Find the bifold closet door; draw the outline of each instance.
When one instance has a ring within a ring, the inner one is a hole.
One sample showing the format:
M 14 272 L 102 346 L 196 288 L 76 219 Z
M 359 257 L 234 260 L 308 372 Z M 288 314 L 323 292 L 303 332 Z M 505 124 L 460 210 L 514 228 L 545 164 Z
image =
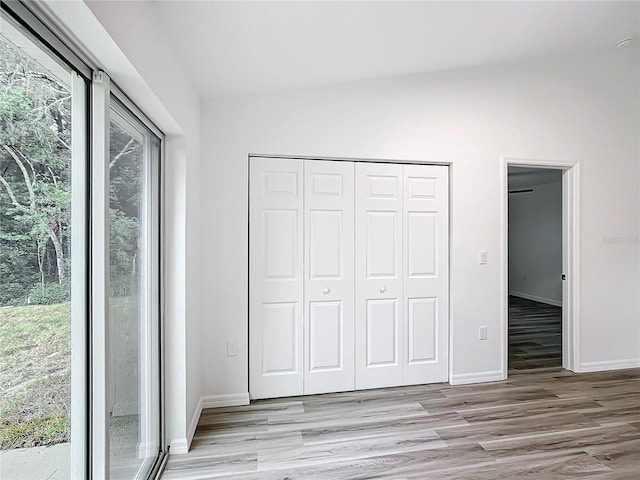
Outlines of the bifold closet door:
M 356 387 L 360 389 L 448 381 L 448 168 L 440 166 L 359 163 L 356 167 L 356 204 L 355 208 L 356 238 Z
M 448 208 L 448 168 L 440 166 L 261 158 L 250 161 L 249 335 L 250 393 L 252 398 L 265 398 L 448 381 Z
M 404 329 L 403 321 L 402 256 L 403 165 L 397 164 L 357 163 L 356 168 L 356 210 L 355 215 L 356 237 L 355 267 L 356 275 L 356 388 L 363 389 L 403 384 L 402 354 Z
M 449 270 L 449 194 L 448 168 L 444 166 L 422 165 L 403 165 L 403 195 L 404 199 L 403 232 L 404 267 L 403 272 L 403 294 L 405 334 L 403 347 L 404 351 L 403 381 L 405 385 L 448 381 Z
M 354 162 L 305 160 L 305 183 L 304 193 L 305 215 L 305 254 L 304 371 L 304 394 L 310 394 L 351 390 L 355 389 L 354 370 L 354 218 Z
M 250 164 L 250 249 L 249 316 L 250 393 L 253 398 L 263 398 L 299 395 L 303 394 L 303 266 L 303 161 L 289 159 L 251 159 Z

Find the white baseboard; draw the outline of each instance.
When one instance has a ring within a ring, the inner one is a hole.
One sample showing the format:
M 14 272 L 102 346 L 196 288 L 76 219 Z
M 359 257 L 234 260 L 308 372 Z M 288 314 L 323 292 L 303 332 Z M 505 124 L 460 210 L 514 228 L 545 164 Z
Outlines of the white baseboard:
M 493 382 L 505 380 L 506 378 L 501 370 L 496 371 L 490 371 L 455 375 L 451 375 L 450 380 L 450 385 L 461 385 L 478 383 Z
M 176 454 L 185 454 L 189 452 L 189 447 L 190 441 L 189 443 L 185 437 L 180 439 L 173 439 L 170 443 L 169 448 L 169 452 L 171 455 Z
M 250 402 L 248 393 L 242 393 L 238 394 L 231 394 L 204 396 L 200 398 L 194 412 L 187 431 L 187 438 L 171 440 L 170 449 L 171 454 L 180 454 L 188 452 L 196 430 L 203 409 L 208 408 L 217 408 L 222 407 L 248 405 Z
M 187 451 L 190 447 L 202 412 L 203 406 L 203 400 L 204 399 L 200 398 L 197 404 L 187 431 L 187 442 L 188 440 Z
M 534 301 L 555 306 L 562 307 L 562 301 L 537 296 L 520 292 L 509 291 L 509 295 Z
M 640 368 L 640 359 L 627 359 L 623 360 L 619 360 L 595 362 L 585 362 L 581 363 L 579 368 L 577 371 L 580 373 L 597 372 L 601 371 L 618 370 L 634 368 Z
M 205 396 L 201 398 L 202 408 L 215 408 L 233 406 L 249 405 L 250 401 L 248 391 L 247 393 L 231 394 L 217 395 Z
M 202 397 L 198 402 L 195 409 L 187 431 L 187 438 L 180 438 L 171 440 L 170 445 L 170 454 L 183 454 L 188 453 L 201 415 L 202 409 Z

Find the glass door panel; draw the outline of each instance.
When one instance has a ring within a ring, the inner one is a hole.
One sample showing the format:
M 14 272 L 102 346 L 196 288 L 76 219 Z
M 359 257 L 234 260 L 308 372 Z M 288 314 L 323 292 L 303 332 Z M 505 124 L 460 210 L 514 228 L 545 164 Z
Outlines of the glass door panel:
M 86 443 L 86 244 L 86 82 L 82 79 L 8 14 L 2 11 L 0 15 L 0 450 L 0 478 L 33 480 L 81 477 L 85 475 Z
M 107 389 L 110 420 L 110 472 L 113 479 L 146 478 L 160 451 L 159 343 L 159 183 L 160 141 L 112 98 L 110 129 L 109 194 L 109 365 L 107 375 Z

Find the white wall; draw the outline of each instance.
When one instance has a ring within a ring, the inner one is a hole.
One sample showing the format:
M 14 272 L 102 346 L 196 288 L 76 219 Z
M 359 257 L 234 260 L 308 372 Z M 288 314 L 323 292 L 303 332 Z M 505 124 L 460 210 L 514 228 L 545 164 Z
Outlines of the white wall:
M 200 259 L 207 301 L 201 327 L 204 395 L 247 393 L 248 386 L 247 315 L 247 157 L 251 153 L 338 157 L 404 159 L 450 162 L 452 183 L 451 292 L 452 378 L 457 381 L 499 378 L 503 371 L 500 324 L 501 305 L 500 290 L 500 168 L 501 156 L 581 161 L 582 317 L 582 368 L 640 365 L 639 256 L 638 242 L 613 244 L 603 241 L 606 236 L 638 238 L 638 50 L 634 48 L 590 55 L 349 84 L 339 86 L 209 100 L 203 104 L 203 176 L 209 184 L 201 199 L 202 227 L 208 254 Z M 239 356 L 225 357 L 226 340 L 239 340 Z M 478 265 L 478 250 L 489 251 L 489 265 Z M 477 332 L 480 325 L 488 326 L 488 340 L 479 342 Z
M 508 281 L 509 294 L 560 306 L 562 305 L 562 183 L 558 181 L 539 185 L 532 185 L 533 192 L 528 193 L 510 194 L 508 200 L 509 241 L 508 246 L 509 277 Z
M 88 6 L 180 127 L 181 132 L 170 136 L 167 143 L 166 208 L 165 212 L 166 232 L 166 351 L 167 357 L 166 366 L 167 403 L 166 416 L 168 434 L 173 452 L 183 451 L 192 434 L 188 430 L 201 395 L 200 352 L 200 232 L 201 219 L 198 213 L 199 198 L 200 136 L 200 100 L 188 75 L 167 34 L 161 18 L 152 2 L 91 2 Z M 120 86 L 126 91 L 126 84 Z
M 59 24 L 112 79 L 156 124 L 166 134 L 166 200 L 165 217 L 166 329 L 166 419 L 167 435 L 173 453 L 187 450 L 191 435 L 189 429 L 201 395 L 200 320 L 200 217 L 198 207 L 200 199 L 200 100 L 169 38 L 152 2 L 132 2 L 72 1 L 62 2 L 50 1 L 45 6 L 57 19 Z

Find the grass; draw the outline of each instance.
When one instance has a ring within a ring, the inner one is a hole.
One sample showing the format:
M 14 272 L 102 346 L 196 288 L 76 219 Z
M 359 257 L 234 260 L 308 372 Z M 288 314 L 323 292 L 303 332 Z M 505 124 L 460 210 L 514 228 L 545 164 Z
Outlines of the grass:
M 50 445 L 69 441 L 70 365 L 70 316 L 68 303 L 53 305 L 39 305 L 19 307 L 0 307 L 0 449 L 6 449 Z

